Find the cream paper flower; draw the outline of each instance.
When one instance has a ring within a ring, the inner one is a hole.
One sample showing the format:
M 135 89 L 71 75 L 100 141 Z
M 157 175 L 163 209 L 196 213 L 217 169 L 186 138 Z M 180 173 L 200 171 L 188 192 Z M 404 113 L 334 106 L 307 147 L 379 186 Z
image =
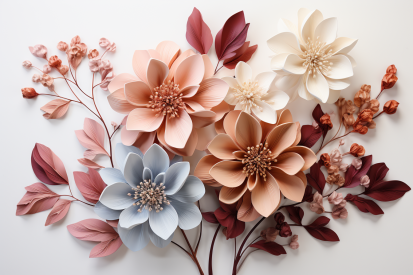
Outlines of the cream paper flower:
M 229 89 L 224 101 L 231 105 L 235 105 L 235 110 L 240 110 L 254 115 L 261 120 L 274 125 L 277 121 L 277 115 L 276 111 L 284 108 L 289 100 L 289 96 L 282 91 L 275 89 L 273 82 L 276 77 L 276 73 L 272 72 L 265 72 L 258 74 L 254 79 L 251 67 L 244 62 L 239 62 L 235 69 L 235 78 L 231 77 L 227 77 L 221 78 L 229 85 Z
M 287 19 L 280 19 L 278 26 L 279 33 L 267 41 L 268 46 L 276 54 L 272 57 L 271 64 L 272 71 L 284 76 L 275 82 L 276 87 L 286 92 L 290 95 L 290 100 L 294 100 L 298 95 L 307 100 L 316 99 L 324 103 L 334 103 L 339 97 L 340 91 L 348 87 L 350 84 L 349 78 L 353 75 L 353 68 L 356 64 L 353 58 L 347 55 L 357 43 L 357 39 L 342 37 L 337 38 L 337 19 L 335 17 L 324 19 L 322 13 L 318 10 L 311 11 L 303 8 L 298 11 L 298 27 Z

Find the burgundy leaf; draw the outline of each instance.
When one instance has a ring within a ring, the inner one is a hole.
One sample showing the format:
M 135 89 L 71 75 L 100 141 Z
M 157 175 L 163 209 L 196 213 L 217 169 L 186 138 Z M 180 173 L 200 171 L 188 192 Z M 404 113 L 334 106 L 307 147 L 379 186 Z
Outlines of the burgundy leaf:
M 313 200 L 313 187 L 311 185 L 307 185 L 305 191 L 304 198 L 303 196 L 302 202 L 312 202 Z
M 285 208 L 288 211 L 290 219 L 296 223 L 297 224 L 301 225 L 302 223 L 302 219 L 304 215 L 304 211 L 299 207 L 289 206 Z
M 232 216 L 230 216 L 226 219 L 232 222 L 227 222 L 228 226 L 227 227 L 226 238 L 228 239 L 235 238 L 242 234 L 244 232 L 245 228 L 245 222 L 237 220 L 237 216 L 230 215 Z
M 16 215 L 18 216 L 22 215 L 31 214 L 37 213 L 46 210 L 51 209 L 59 199 L 59 195 L 53 192 L 49 189 L 42 183 L 38 182 L 24 188 L 28 191 L 26 193 L 17 205 Z
M 363 194 L 377 200 L 386 202 L 387 201 L 392 201 L 400 198 L 407 192 L 411 190 L 411 189 L 408 185 L 401 181 L 393 180 L 395 181 L 382 181 L 374 184 L 374 185 L 367 188 Z
M 37 142 L 32 152 L 31 160 L 32 168 L 34 172 L 38 179 L 47 184 L 54 185 L 64 184 L 68 184 L 68 179 L 66 171 L 63 163 L 57 155 L 48 147 Z
M 65 217 L 69 210 L 72 200 L 59 199 L 52 209 L 48 216 L 46 221 L 45 226 L 55 223 L 59 221 L 63 218 Z
M 99 173 L 95 170 L 89 168 L 88 172 L 89 174 L 82 172 L 77 171 L 73 173 L 74 175 L 75 182 L 78 188 L 86 200 L 92 203 L 97 203 L 101 194 L 106 187 L 107 186 L 102 179 Z
M 361 168 L 357 171 L 353 165 L 350 166 L 345 175 L 345 182 L 343 186 L 345 188 L 352 188 L 357 186 L 360 185 L 360 180 L 362 176 L 366 175 L 368 171 L 370 168 L 372 161 L 372 155 L 370 155 L 361 158 L 362 164 Z
M 309 225 L 307 226 L 315 228 L 318 227 L 323 227 L 329 223 L 330 219 L 328 217 L 324 216 L 320 216 Z
M 323 137 L 324 139 L 326 135 L 329 130 L 328 125 L 322 124 L 320 120 L 323 115 L 325 114 L 322 110 L 320 104 L 317 104 L 317 105 L 313 111 L 312 115 L 314 120 L 315 120 L 322 132 Z
M 328 228 L 324 227 L 319 227 L 315 228 L 310 226 L 304 226 L 308 233 L 317 239 L 324 241 L 329 241 L 331 242 L 340 241 L 340 240 L 336 233 L 332 230 Z
M 223 64 L 226 68 L 231 69 L 235 69 L 236 65 L 240 62 L 248 62 L 257 49 L 258 45 L 254 45 L 250 47 L 249 48 L 250 41 L 246 41 L 239 49 L 235 51 L 235 55 L 232 57 L 224 60 Z
M 189 44 L 195 48 L 196 50 L 202 54 L 207 54 L 212 44 L 213 39 L 210 28 L 207 25 L 203 20 L 202 16 L 199 10 L 194 7 L 192 14 L 188 17 L 187 25 L 186 38 Z
M 372 186 L 379 182 L 383 180 L 389 170 L 385 163 L 377 163 L 373 165 L 372 165 L 367 173 L 368 177 L 369 175 L 370 182 L 370 186 Z
M 259 249 L 267 252 L 273 255 L 278 256 L 282 254 L 287 254 L 283 246 L 275 242 L 265 242 L 265 240 L 260 240 L 260 241 L 253 243 L 250 247 L 258 248 Z
M 216 217 L 215 216 L 214 212 L 203 212 L 202 215 L 205 220 L 210 223 L 218 224 L 219 223 Z
M 222 29 L 217 33 L 215 41 L 215 48 L 218 60 L 224 60 L 232 57 L 236 55 L 235 51 L 239 49 L 245 42 L 249 26 L 249 24 L 246 24 L 245 21 L 244 12 L 240 11 L 229 18 L 225 23 Z
M 365 213 L 366 213 L 370 212 L 371 214 L 376 215 L 384 214 L 383 210 L 373 201 L 368 199 L 362 198 L 356 195 L 346 194 L 348 195 L 344 199 L 356 205 L 359 210 Z
M 311 125 L 303 125 L 301 129 L 301 139 L 299 144 L 298 145 L 306 146 L 306 147 L 310 148 L 319 140 L 323 133 L 320 127 L 316 129 Z
M 321 165 L 318 163 L 314 163 L 313 166 L 311 166 L 309 174 L 306 174 L 307 179 L 308 183 L 309 184 L 314 188 L 321 194 L 322 194 L 326 183 L 326 180 L 324 175 L 321 170 Z
M 116 251 L 123 244 L 118 234 L 111 225 L 103 221 L 95 219 L 87 219 L 74 224 L 72 224 L 67 226 L 69 232 L 75 237 L 81 240 L 99 242 L 92 250 L 90 254 L 91 258 L 108 256 Z

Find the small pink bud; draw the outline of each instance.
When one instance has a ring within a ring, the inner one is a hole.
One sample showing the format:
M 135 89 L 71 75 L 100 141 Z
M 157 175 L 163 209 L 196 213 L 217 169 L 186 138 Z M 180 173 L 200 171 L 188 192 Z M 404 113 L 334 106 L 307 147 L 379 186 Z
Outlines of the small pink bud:
M 111 124 L 115 129 L 118 125 L 116 122 L 112 121 Z
M 57 49 L 64 52 L 68 49 L 68 44 L 66 42 L 60 41 L 57 46 Z
M 332 204 L 336 205 L 340 204 L 343 200 L 343 195 L 342 193 L 338 193 L 334 191 L 328 198 L 329 203 Z
M 107 48 L 107 50 L 111 52 L 115 52 L 116 50 L 116 45 L 113 41 Z
M 47 48 L 44 45 L 38 44 L 34 46 L 29 46 L 29 49 L 30 51 L 34 56 L 46 59 L 47 52 Z
M 38 96 L 38 93 L 36 92 L 34 88 L 29 87 L 27 88 L 23 88 L 21 89 L 23 97 L 24 98 L 34 98 Z
M 107 48 L 111 43 L 108 39 L 104 38 L 101 38 L 99 42 L 99 46 L 103 48 Z
M 365 175 L 361 177 L 360 180 L 361 183 L 360 184 L 365 187 L 368 188 L 370 183 L 370 180 L 368 175 Z
M 362 165 L 362 161 L 358 158 L 356 158 L 354 159 L 353 160 L 351 164 L 355 167 L 356 170 L 359 170 L 360 169 Z
M 66 65 L 61 65 L 61 66 L 57 68 L 59 72 L 63 75 L 64 75 L 69 71 L 69 67 Z
M 32 67 L 32 63 L 30 61 L 26 60 L 27 61 L 23 61 L 22 66 L 23 64 L 23 67 L 27 68 L 31 68 Z
M 51 72 L 52 69 L 50 65 L 47 64 L 43 66 L 43 73 L 47 74 Z
M 342 146 L 346 143 L 345 142 L 342 138 L 339 143 L 340 146 Z
M 38 74 L 34 74 L 32 77 L 32 81 L 35 82 L 35 83 L 40 82 L 41 76 Z

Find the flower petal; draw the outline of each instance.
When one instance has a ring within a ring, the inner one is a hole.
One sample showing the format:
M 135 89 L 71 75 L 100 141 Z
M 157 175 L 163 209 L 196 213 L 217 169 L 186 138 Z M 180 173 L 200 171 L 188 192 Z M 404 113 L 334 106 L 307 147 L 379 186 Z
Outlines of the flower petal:
M 141 80 L 145 82 L 146 83 L 148 83 L 147 76 L 147 68 L 151 57 L 148 51 L 144 50 L 136 50 L 134 53 L 132 61 L 133 69 L 135 73 L 139 78 Z
M 163 84 L 167 76 L 168 76 L 169 70 L 168 66 L 163 62 L 159 60 L 151 58 L 149 61 L 149 63 L 147 68 L 147 72 L 146 72 L 148 84 L 151 90 Z
M 126 195 L 132 191 L 131 186 L 125 183 L 116 183 L 109 186 L 104 189 L 100 197 L 99 201 L 107 207 L 114 210 L 122 210 L 127 208 L 133 204 L 136 200 L 133 199 L 133 197 Z
M 257 106 L 252 107 L 252 111 L 259 119 L 263 121 L 271 124 L 275 124 L 277 120 L 277 114 L 275 109 L 270 105 L 265 102 L 261 101 L 257 101 L 255 102 Z
M 272 168 L 274 169 L 270 170 L 270 174 L 273 176 L 281 191 L 284 196 L 289 199 L 300 203 L 304 195 L 305 190 L 305 186 L 302 181 L 299 177 L 293 175 L 289 175 L 285 173 L 280 169 L 276 168 Z
M 167 246 L 172 240 L 174 235 L 174 233 L 172 233 L 170 237 L 165 240 L 161 238 L 153 232 L 151 228 L 149 226 L 149 235 L 150 239 L 155 246 L 159 248 L 163 248 Z
M 278 126 L 273 129 L 268 135 L 266 142 L 268 143 L 268 147 L 272 153 L 272 155 L 277 157 L 278 155 L 293 144 L 296 138 L 297 132 L 297 125 L 294 123 L 286 123 Z
M 147 221 L 146 223 L 138 225 L 131 229 L 126 229 L 119 226 L 118 228 L 118 232 L 120 237 L 122 241 L 130 250 L 134 251 L 138 251 L 144 248 L 149 242 L 149 224 Z
M 180 50 L 179 46 L 174 42 L 170 41 L 164 41 L 162 42 L 161 42 L 157 45 L 156 50 L 159 54 L 160 56 L 160 60 L 163 62 L 170 68 L 177 57 L 178 57 Z
M 199 225 L 202 219 L 202 217 L 201 213 L 199 209 L 195 204 L 191 203 L 185 203 L 172 199 L 171 198 L 170 202 L 173 207 L 176 211 L 178 215 L 178 226 L 183 230 L 189 230 L 194 228 Z
M 139 133 L 134 143 L 133 142 L 133 146 L 137 147 L 144 153 L 146 153 L 149 148 L 154 144 L 156 135 L 156 131 L 152 131 L 154 132 L 139 132 Z M 125 145 L 125 141 L 123 140 L 122 141 Z
M 294 54 L 291 54 L 286 57 L 283 68 L 283 71 L 293 74 L 300 75 L 304 74 L 307 70 L 307 68 L 303 66 L 303 64 L 305 60 L 300 57 L 299 56 Z
M 300 97 L 306 100 L 310 100 L 314 99 L 314 96 L 311 94 L 309 92 L 306 85 L 306 81 L 305 81 L 307 78 L 308 72 L 302 76 L 300 81 L 299 82 L 298 89 L 298 93 Z
M 189 175 L 184 184 L 180 190 L 174 194 L 169 197 L 173 199 L 184 203 L 191 203 L 195 202 L 199 200 L 204 196 L 205 192 L 205 188 L 201 180 L 194 176 L 190 175 Z M 179 216 L 179 212 L 178 210 L 178 214 Z
M 172 195 L 178 192 L 182 187 L 185 183 L 188 177 L 190 171 L 190 167 L 189 162 L 178 162 L 169 167 L 165 174 L 165 183 L 164 181 L 165 190 L 164 190 L 166 195 Z
M 289 32 L 293 33 L 296 37 L 299 37 L 298 31 L 298 27 L 295 24 L 288 20 L 283 18 L 280 18 L 278 22 L 277 29 L 279 33 Z
M 275 110 L 280 110 L 284 108 L 288 103 L 290 98 L 285 92 L 277 90 L 274 90 L 270 91 L 262 97 L 262 101 L 263 100 Z
M 283 152 L 294 152 L 298 154 L 304 159 L 305 163 L 301 170 L 302 171 L 306 170 L 312 166 L 317 160 L 317 158 L 315 154 L 311 149 L 304 146 L 296 146 L 288 148 Z
M 99 201 L 95 204 L 94 208 L 94 212 L 101 218 L 107 220 L 118 220 L 121 213 L 123 210 L 114 210 L 110 208 L 107 207 Z
M 120 74 L 115 76 L 109 84 L 108 86 L 108 90 L 109 90 L 111 94 L 119 89 L 124 88 L 124 85 L 129 82 L 132 82 L 140 80 L 137 77 L 127 73 L 122 73 Z
M 274 80 L 276 76 L 276 73 L 272 72 L 264 72 L 257 75 L 254 80 L 257 81 L 262 90 L 266 92 L 266 91 L 270 90 L 271 87 Z
M 255 118 L 248 114 L 243 111 L 239 116 L 237 121 L 235 125 L 235 137 L 237 142 L 243 150 L 247 150 L 248 147 L 258 145 L 260 144 L 262 135 L 262 131 L 261 127 L 259 123 Z
M 143 181 L 142 174 L 143 176 L 144 164 L 142 158 L 137 154 L 133 153 L 129 153 L 126 159 L 124 167 L 124 176 L 127 182 L 130 186 L 134 188 Z
M 304 159 L 298 154 L 293 152 L 282 152 L 277 158 L 277 162 L 272 165 L 280 169 L 284 172 L 289 175 L 294 175 L 301 171 L 305 163 Z
M 188 86 L 181 90 L 182 97 L 185 98 L 191 98 L 197 93 L 200 86 L 199 85 L 195 85 L 193 86 Z
M 147 167 L 145 167 L 142 174 L 142 179 L 145 180 L 149 181 L 153 181 L 153 175 L 151 170 Z
M 154 177 L 163 172 L 166 172 L 169 167 L 169 158 L 166 152 L 157 144 L 153 144 L 148 150 L 144 156 L 143 159 L 143 165 L 151 170 Z
M 121 212 L 119 219 L 119 223 L 120 227 L 127 229 L 131 229 L 133 227 L 137 225 L 142 224 L 148 220 L 149 216 L 149 212 L 148 210 L 144 208 L 141 212 L 138 211 L 139 207 L 139 206 L 132 205 Z
M 102 179 L 107 185 L 111 185 L 115 183 L 124 182 L 122 183 L 127 183 L 127 182 L 122 173 L 119 169 L 113 168 L 104 168 L 99 170 L 99 173 Z
M 205 151 L 210 143 L 216 135 L 217 134 L 215 130 L 215 125 L 211 124 L 206 127 L 193 129 L 197 132 L 198 138 L 198 142 L 196 146 L 196 149 L 200 151 Z
M 223 161 L 222 160 L 215 157 L 216 156 L 210 155 L 206 155 L 199 161 L 196 167 L 193 175 L 200 179 L 203 183 L 209 186 L 215 187 L 219 187 L 221 186 L 209 173 L 212 167 L 219 162 Z
M 306 87 L 309 93 L 324 103 L 326 102 L 329 96 L 329 89 L 327 81 L 324 76 L 325 75 L 319 74 L 317 74 L 314 78 L 312 74 L 308 74 L 306 83 Z
M 206 109 L 210 109 L 218 105 L 223 101 L 226 96 L 229 89 L 229 85 L 223 80 L 216 78 L 212 78 L 201 81 L 199 88 L 197 92 L 191 99 L 191 100 L 196 102 L 203 106 Z
M 192 131 L 193 126 L 191 118 L 185 110 L 179 110 L 179 117 L 170 118 L 166 120 L 165 136 L 165 140 L 167 144 L 173 147 L 180 148 L 184 148 Z
M 142 107 L 146 107 L 150 100 L 150 96 L 153 94 L 147 84 L 141 81 L 135 81 L 137 82 L 132 82 L 126 83 L 124 87 L 125 97 L 131 104 Z
M 243 183 L 246 176 L 243 172 L 244 165 L 239 161 L 221 161 L 213 166 L 209 172 L 212 177 L 221 184 L 228 187 L 235 187 L 239 186 Z
M 341 92 L 342 91 L 330 90 L 329 95 L 329 97 L 326 102 L 328 104 L 333 104 L 339 99 Z
M 171 67 L 167 78 L 166 81 L 172 81 L 174 78 L 176 71 L 178 67 L 182 62 L 184 60 L 188 57 L 194 55 L 195 55 L 195 53 L 192 49 L 188 49 L 180 54 Z
M 221 189 L 219 195 L 219 200 L 224 203 L 227 204 L 231 204 L 235 203 L 243 196 L 247 189 L 247 183 L 245 179 L 244 183 L 237 187 L 233 188 L 228 187 L 224 186 Z
M 278 205 L 280 200 L 280 191 L 278 186 L 275 180 L 272 175 L 267 172 L 266 181 L 263 180 L 263 177 L 257 177 L 257 183 L 255 187 L 252 191 L 251 200 L 254 207 L 258 213 L 265 217 L 271 215 Z
M 130 146 L 134 144 L 142 132 L 141 131 L 133 130 L 127 130 L 126 127 L 122 127 L 121 130 L 121 139 L 123 144 L 127 146 Z
M 130 112 L 136 108 L 136 106 L 130 103 L 126 98 L 124 93 L 124 89 L 123 87 L 119 89 L 110 94 L 107 98 L 110 105 L 113 110 L 119 113 L 124 113 L 126 114 Z
M 261 216 L 255 209 L 252 204 L 251 201 L 251 192 L 247 190 L 244 194 L 243 198 L 242 199 L 242 203 L 237 213 L 237 219 L 241 221 L 248 222 L 250 222 L 256 219 Z
M 340 91 L 338 90 L 343 90 L 350 86 L 350 78 L 337 79 L 333 79 L 328 77 L 325 77 L 327 81 L 328 85 L 331 90 L 335 90 Z
M 239 116 L 241 113 L 241 111 L 237 110 L 236 110 L 228 113 L 224 119 L 224 121 L 223 126 L 225 131 L 233 140 L 236 144 L 235 131 L 235 126 Z
M 143 153 L 137 148 L 133 146 L 127 146 L 121 143 L 117 143 L 115 149 L 115 157 L 117 165 L 123 173 L 126 159 L 129 153 L 132 153 L 130 152 L 137 154 L 142 158 L 143 158 Z
M 174 80 L 175 84 L 178 84 L 181 89 L 182 89 L 188 86 L 199 85 L 203 78 L 205 70 L 202 56 L 197 54 L 198 55 L 193 55 L 188 57 L 184 60 L 179 65 L 176 70 Z
M 257 178 L 257 174 L 255 173 L 254 175 L 250 175 L 248 178 L 247 186 L 250 191 L 254 189 L 256 185 L 258 180 Z
M 127 119 L 126 126 L 127 130 L 137 130 L 141 131 L 150 132 L 157 130 L 162 123 L 164 119 L 163 115 L 156 116 L 156 113 L 151 110 L 153 109 L 145 108 L 136 108 L 130 112 L 128 117 Z
M 247 83 L 253 80 L 252 71 L 251 67 L 246 63 L 242 61 L 239 61 L 235 68 L 235 78 L 239 85 L 242 87 L 244 83 Z
M 332 53 L 333 55 L 338 54 L 346 54 L 350 52 L 354 47 L 357 43 L 358 41 L 359 40 L 350 38 L 344 37 L 338 37 L 330 46 L 331 51 L 332 49 Z
M 209 144 L 208 149 L 212 154 L 218 158 L 225 160 L 229 160 L 234 159 L 234 155 L 232 153 L 239 150 L 238 146 L 234 143 L 230 136 L 229 136 L 225 134 L 219 134 L 212 140 L 213 141 Z
M 334 55 L 327 60 L 334 63 L 331 67 L 331 69 L 327 74 L 327 76 L 332 79 L 340 79 L 347 78 L 353 76 L 353 67 L 350 60 L 345 56 L 343 55 Z
M 199 111 L 189 114 L 193 124 L 194 129 L 195 128 L 203 128 L 214 123 L 215 122 L 216 114 L 212 111 L 206 110 L 202 110 L 204 111 Z
M 285 53 L 298 54 L 298 55 L 302 54 L 302 53 L 299 42 L 295 34 L 291 32 L 282 32 L 267 40 L 267 44 L 270 49 L 277 54 Z
M 315 31 L 317 26 L 322 22 L 323 18 L 323 17 L 322 13 L 318 10 L 314 10 L 307 15 L 304 20 L 303 23 L 301 30 L 301 35 L 304 42 L 307 42 L 308 38 L 310 38 L 312 42 L 315 42 Z
M 214 73 L 214 66 L 213 66 L 211 61 L 208 55 L 207 54 L 203 54 L 202 56 L 204 63 L 205 70 L 203 80 L 209 79 L 209 78 L 213 77 Z
M 172 205 L 162 204 L 163 210 L 158 212 L 154 211 L 149 211 L 149 223 L 151 228 L 154 233 L 166 241 L 173 233 L 178 225 L 178 215 L 173 206 Z
M 157 134 L 157 136 L 159 143 L 169 151 L 175 154 L 182 156 L 192 156 L 196 148 L 198 141 L 198 137 L 197 130 L 193 129 L 184 148 L 179 148 L 173 147 L 167 144 L 165 140 L 165 124 L 164 124 L 158 129 Z
M 329 44 L 335 41 L 337 36 L 337 31 L 338 25 L 336 16 L 331 18 L 328 18 L 323 20 L 316 28 L 314 37 L 319 37 L 318 41 L 323 42 L 327 44 Z

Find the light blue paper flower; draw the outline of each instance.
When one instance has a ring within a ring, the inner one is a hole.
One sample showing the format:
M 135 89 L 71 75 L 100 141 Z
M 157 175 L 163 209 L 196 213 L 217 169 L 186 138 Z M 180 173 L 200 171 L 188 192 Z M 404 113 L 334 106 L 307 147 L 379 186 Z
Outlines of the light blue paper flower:
M 100 175 L 107 185 L 94 209 L 101 218 L 108 220 L 114 220 L 119 219 L 118 231 L 123 242 L 130 250 L 137 251 L 145 247 L 150 240 L 158 247 L 164 247 L 171 242 L 175 230 L 178 226 L 182 229 L 187 230 L 198 226 L 202 218 L 200 211 L 194 203 L 203 197 L 205 190 L 203 183 L 197 177 L 189 175 L 190 167 L 189 162 L 183 162 L 181 157 L 176 157 L 170 161 L 166 152 L 156 144 L 152 145 L 144 156 L 138 148 L 121 144 L 117 144 L 115 151 L 116 162 L 121 169 L 105 168 L 100 170 Z

